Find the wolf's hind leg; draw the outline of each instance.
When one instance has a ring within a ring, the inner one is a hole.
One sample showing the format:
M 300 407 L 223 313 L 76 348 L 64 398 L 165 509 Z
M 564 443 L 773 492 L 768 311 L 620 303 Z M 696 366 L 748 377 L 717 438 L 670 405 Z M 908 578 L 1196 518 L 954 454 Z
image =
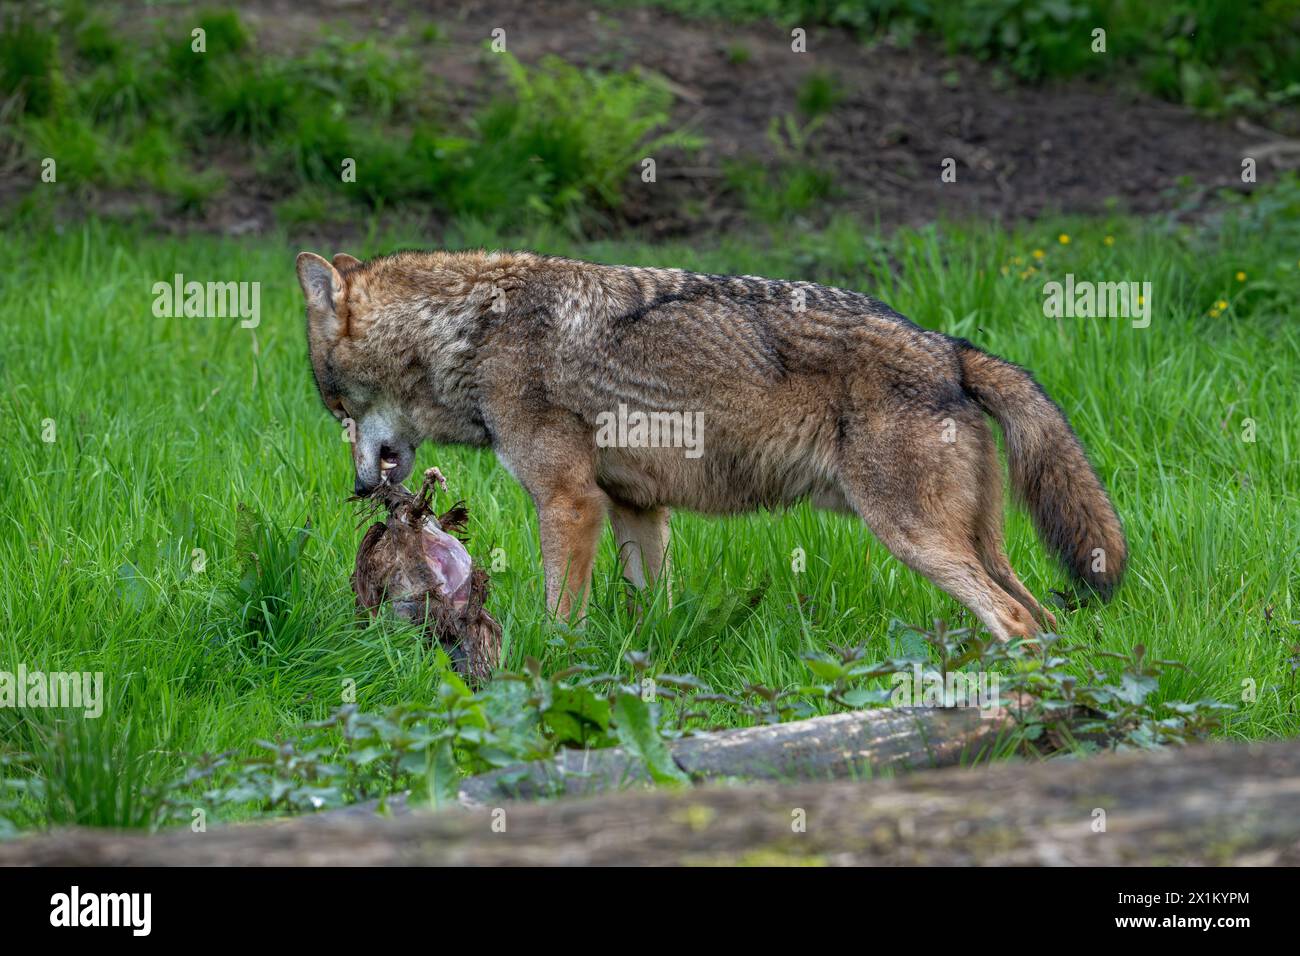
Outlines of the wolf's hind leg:
M 989 631 L 1001 641 L 1015 637 L 1028 637 L 1038 632 L 1037 623 L 1027 609 L 1009 595 L 988 573 L 971 547 L 955 543 L 942 529 L 903 527 L 890 523 L 889 517 L 864 512 L 863 517 L 875 536 L 901 561 L 931 581 L 973 612 Z
M 623 575 L 638 591 L 653 586 L 663 577 L 666 601 L 671 608 L 671 583 L 668 551 L 670 510 L 665 507 L 642 509 L 613 499 L 609 514 Z
M 1057 623 L 1054 615 L 1043 607 L 1016 575 L 1005 552 L 1002 483 L 1002 470 L 995 448 L 990 441 L 986 447 L 979 463 L 981 471 L 980 489 L 981 493 L 975 531 L 975 544 L 981 563 L 992 579 L 1018 602 L 1025 607 L 1042 627 L 1055 630 Z
M 1057 621 L 1054 615 L 1040 604 L 1018 577 L 1011 566 L 1003 548 L 1000 531 L 995 540 L 981 534 L 977 541 L 977 545 L 981 562 L 991 578 L 1005 591 L 1027 610 L 1044 629 L 1053 630 L 1057 627 Z
M 903 416 L 892 420 L 878 432 L 846 436 L 839 478 L 846 499 L 878 539 L 902 562 L 927 578 L 973 612 L 989 631 L 1001 640 L 1031 636 L 1039 630 L 1033 615 L 989 574 L 976 547 L 982 492 L 980 459 L 992 437 L 980 415 L 966 423 L 955 443 L 942 443 L 939 429 L 923 419 Z

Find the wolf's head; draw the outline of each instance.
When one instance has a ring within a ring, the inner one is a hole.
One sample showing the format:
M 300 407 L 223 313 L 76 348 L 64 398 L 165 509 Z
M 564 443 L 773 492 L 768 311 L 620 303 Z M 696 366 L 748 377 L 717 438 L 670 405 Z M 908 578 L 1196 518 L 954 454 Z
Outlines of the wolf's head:
M 403 409 L 392 363 L 384 358 L 391 351 L 371 333 L 384 310 L 359 278 L 360 261 L 346 254 L 337 254 L 331 262 L 305 251 L 297 257 L 297 274 L 306 300 L 308 341 L 314 377 L 324 404 L 337 419 L 349 424 L 357 494 L 369 494 L 385 479 L 393 483 L 401 482 L 412 470 L 416 447 L 424 435 Z

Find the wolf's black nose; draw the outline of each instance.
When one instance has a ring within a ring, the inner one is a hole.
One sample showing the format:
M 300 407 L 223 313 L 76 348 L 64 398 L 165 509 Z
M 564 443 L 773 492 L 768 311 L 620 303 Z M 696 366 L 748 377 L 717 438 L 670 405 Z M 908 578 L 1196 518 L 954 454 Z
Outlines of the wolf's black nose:
M 358 496 L 368 496 L 373 490 L 373 486 L 369 486 L 359 477 L 357 477 L 354 482 L 354 494 Z

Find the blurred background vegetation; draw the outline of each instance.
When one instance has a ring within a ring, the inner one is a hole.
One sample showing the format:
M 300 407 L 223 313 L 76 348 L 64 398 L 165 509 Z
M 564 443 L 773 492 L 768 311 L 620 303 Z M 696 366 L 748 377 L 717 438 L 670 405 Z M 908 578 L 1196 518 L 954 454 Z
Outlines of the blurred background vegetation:
M 1154 3 L 1143 0 L 970 0 L 966 2 L 920 0 L 648 0 L 655 5 L 686 15 L 747 20 L 770 19 L 791 26 L 823 25 L 844 28 L 867 40 L 884 35 L 905 46 L 922 37 L 937 39 L 947 50 L 994 62 L 1024 81 L 1120 72 L 1162 98 L 1210 110 L 1294 101 L 1300 96 L 1300 34 L 1295 0 L 1264 0 L 1250 5 L 1250 16 L 1243 16 L 1242 4 L 1224 0 L 1178 0 Z M 1104 29 L 1110 59 L 1100 58 L 1077 39 L 1098 27 Z
M 422 86 L 419 62 L 444 40 L 432 21 L 386 44 L 323 27 L 314 48 L 302 54 L 276 53 L 261 44 L 235 9 L 201 11 L 192 23 L 204 32 L 205 55 L 195 54 L 189 21 L 129 38 L 102 10 L 68 2 L 7 11 L 0 40 L 0 95 L 6 96 L 6 140 L 30 162 L 51 155 L 74 184 L 123 189 L 150 189 L 173 201 L 176 211 L 195 210 L 221 197 L 230 186 L 216 155 L 235 150 L 275 199 L 278 218 L 288 224 L 346 215 L 342 201 L 376 212 L 401 203 L 432 203 L 448 214 L 498 222 L 538 219 L 576 224 L 584 213 L 616 213 L 621 203 L 621 176 L 645 150 L 695 142 L 689 135 L 667 129 L 672 96 L 658 78 L 633 71 L 602 74 L 579 70 L 556 57 L 527 68 L 507 52 L 496 60 L 500 92 L 469 115 L 457 114 Z M 340 176 L 344 157 L 364 157 L 365 170 L 352 188 Z
M 205 225 L 215 205 L 257 204 L 246 225 L 220 220 L 226 231 L 329 224 L 348 230 L 373 214 L 405 214 L 498 226 L 552 223 L 572 233 L 605 232 L 664 216 L 663 210 L 627 209 L 643 156 L 666 156 L 688 170 L 711 139 L 692 92 L 639 62 L 636 48 L 593 63 L 577 22 L 572 47 L 580 65 L 548 52 L 518 60 L 512 52 L 491 52 L 486 29 L 464 50 L 466 16 L 494 23 L 492 4 L 370 4 L 328 3 L 307 6 L 311 30 L 278 29 L 273 2 L 217 9 L 184 4 L 66 2 L 0 3 L 0 165 L 9 183 L 0 193 L 5 216 L 30 216 L 54 201 L 36 186 L 41 159 L 56 157 L 59 181 L 76 191 L 75 214 L 90 209 Z M 955 87 L 961 61 L 970 60 L 991 85 L 1042 88 L 1076 78 L 1292 133 L 1300 86 L 1300 2 L 1264 0 L 1243 17 L 1238 2 L 1195 0 L 1156 4 L 1123 0 L 974 0 L 962 3 L 891 0 L 652 0 L 641 4 L 606 0 L 587 11 L 586 23 L 602 23 L 606 36 L 623 34 L 622 17 L 658 17 L 643 28 L 669 45 L 708 36 L 744 85 L 754 52 L 744 30 L 763 31 L 783 45 L 796 25 L 812 32 L 815 53 L 829 34 L 867 65 L 884 52 L 914 57 Z M 757 141 L 710 158 L 707 188 L 674 192 L 676 229 L 709 222 L 708 206 L 735 205 L 747 219 L 774 223 L 844 195 L 842 165 L 819 155 L 819 141 L 844 133 L 821 128 L 850 93 L 831 59 L 791 81 L 793 108 L 754 122 Z M 532 8 L 531 16 L 565 23 L 576 16 L 574 4 L 549 0 Z M 469 82 L 427 68 L 456 56 L 473 64 Z M 363 164 L 355 182 L 344 181 L 339 168 L 347 156 Z M 1105 28 L 1106 55 L 1093 53 L 1092 30 Z M 194 51 L 194 30 L 203 30 L 205 50 Z

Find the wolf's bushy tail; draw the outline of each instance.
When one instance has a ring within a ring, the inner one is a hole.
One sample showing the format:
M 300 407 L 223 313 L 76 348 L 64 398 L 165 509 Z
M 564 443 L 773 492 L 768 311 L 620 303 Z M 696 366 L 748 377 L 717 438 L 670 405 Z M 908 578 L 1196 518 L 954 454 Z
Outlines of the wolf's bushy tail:
M 1002 427 L 1008 450 L 1012 488 L 1020 501 L 1027 507 L 1042 540 L 1075 579 L 1093 588 L 1104 600 L 1109 598 L 1122 578 L 1127 562 L 1127 546 L 1119 518 L 1064 413 L 1025 369 L 983 352 L 967 342 L 959 341 L 964 390 Z

